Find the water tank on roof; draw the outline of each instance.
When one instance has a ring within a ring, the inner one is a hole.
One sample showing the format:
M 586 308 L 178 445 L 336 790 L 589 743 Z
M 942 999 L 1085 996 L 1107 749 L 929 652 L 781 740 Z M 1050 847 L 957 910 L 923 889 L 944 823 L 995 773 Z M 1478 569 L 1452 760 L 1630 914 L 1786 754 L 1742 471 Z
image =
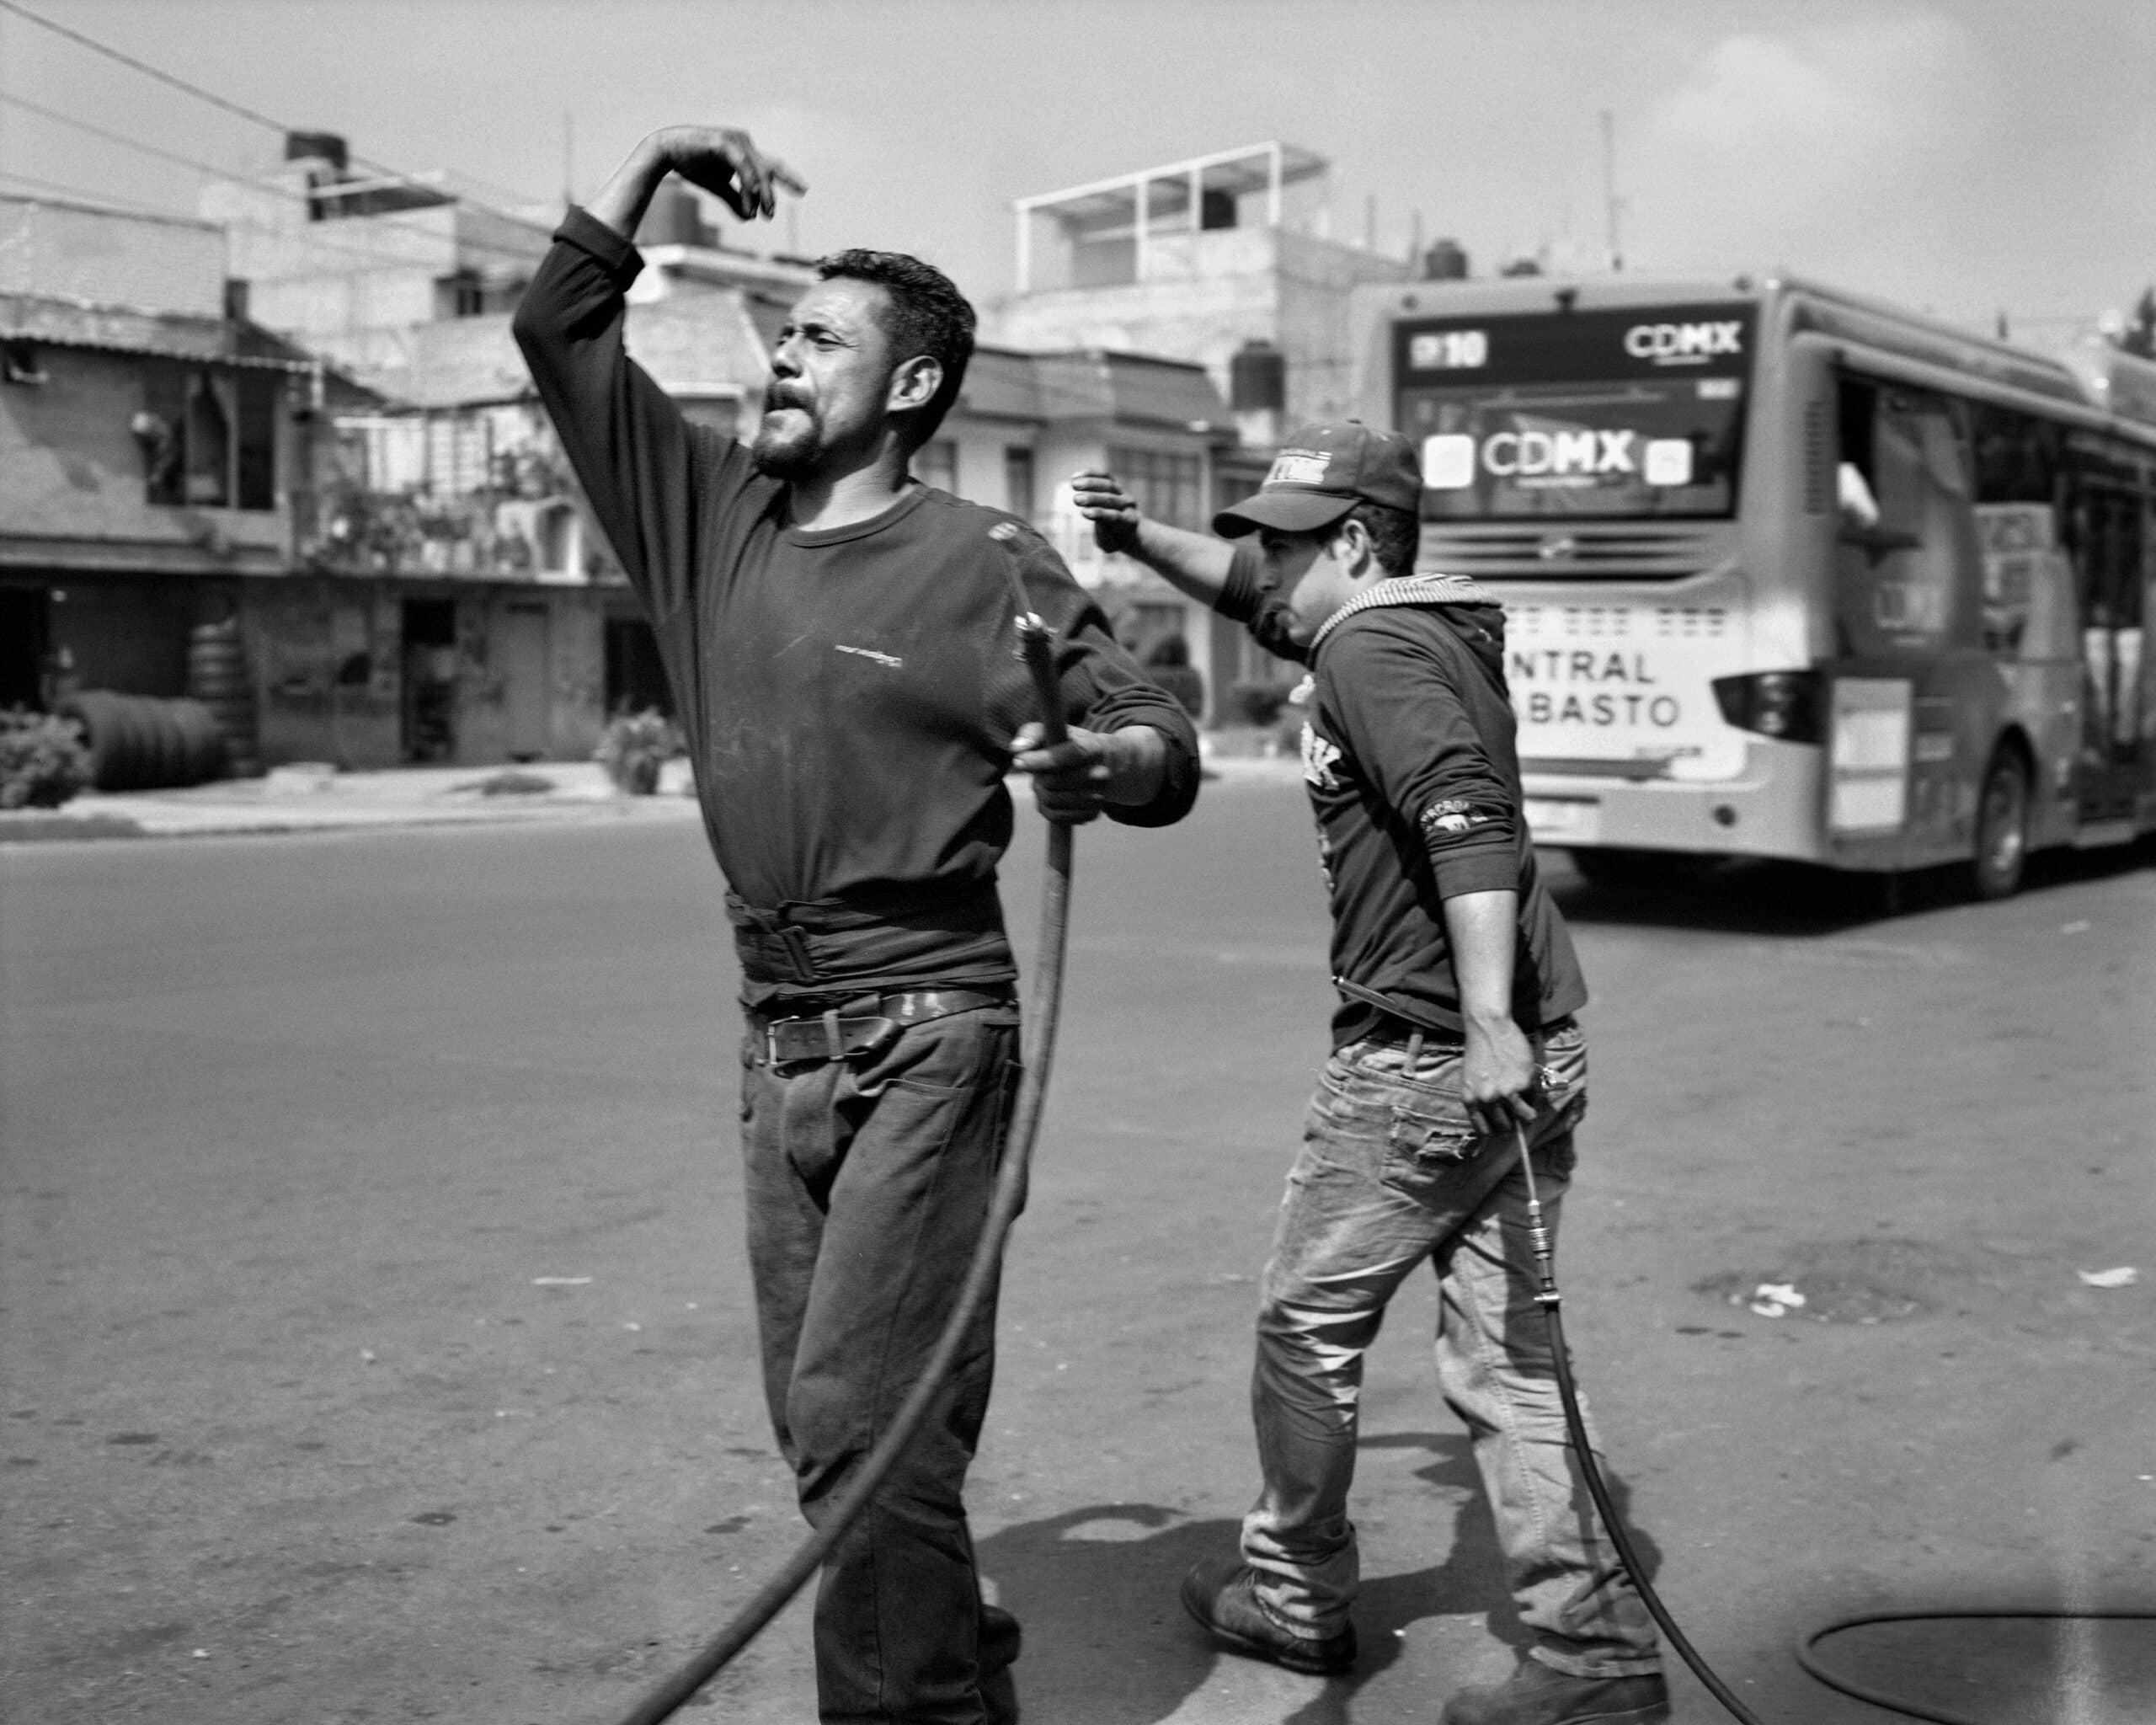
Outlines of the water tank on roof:
M 1422 279 L 1432 280 L 1456 280 L 1467 279 L 1470 273 L 1470 256 L 1458 242 L 1450 238 L 1440 238 L 1426 249 L 1421 259 Z
M 1230 358 L 1230 407 L 1236 414 L 1279 409 L 1284 406 L 1284 355 L 1269 342 L 1256 339 L 1247 341 Z
M 716 232 L 702 219 L 701 207 L 694 191 L 682 181 L 670 178 L 657 189 L 635 238 L 640 243 L 708 246 L 715 242 Z
M 287 131 L 284 158 L 289 161 L 308 159 L 327 159 L 340 177 L 347 171 L 349 159 L 347 142 L 342 135 L 324 131 Z

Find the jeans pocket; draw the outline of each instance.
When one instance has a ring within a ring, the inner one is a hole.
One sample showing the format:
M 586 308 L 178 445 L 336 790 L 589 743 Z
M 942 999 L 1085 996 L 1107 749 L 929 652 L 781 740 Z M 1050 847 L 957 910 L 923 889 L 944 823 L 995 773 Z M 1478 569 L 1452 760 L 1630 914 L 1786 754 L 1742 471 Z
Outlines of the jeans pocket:
M 1425 1204 L 1442 1204 L 1461 1178 L 1476 1164 L 1485 1142 L 1484 1135 L 1471 1122 L 1456 1100 L 1433 1098 L 1392 1103 L 1380 1178 L 1385 1187 Z

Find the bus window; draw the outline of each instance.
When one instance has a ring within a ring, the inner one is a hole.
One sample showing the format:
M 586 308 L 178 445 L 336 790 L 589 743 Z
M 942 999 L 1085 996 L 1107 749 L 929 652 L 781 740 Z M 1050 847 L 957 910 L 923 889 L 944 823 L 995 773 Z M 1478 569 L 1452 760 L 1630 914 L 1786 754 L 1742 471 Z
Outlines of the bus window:
M 2129 764 L 2137 757 L 2141 725 L 2140 695 L 2145 547 L 2145 506 L 2134 476 L 2095 459 L 2073 462 L 2066 486 L 2068 500 L 2062 531 L 2073 566 L 2080 611 L 2084 673 L 2084 758 L 2090 770 L 2100 772 L 2112 763 Z
M 1600 310 L 1404 321 L 1396 328 L 1399 426 L 1421 449 L 1424 477 L 1425 520 L 1522 521 L 1551 517 L 1726 519 L 1735 515 L 1743 420 L 1750 390 L 1753 310 L 1749 305 L 1705 303 L 1660 308 L 1652 318 L 1635 310 Z
M 1851 377 L 1844 379 L 1838 419 L 1842 439 L 1838 460 L 1844 501 L 1837 559 L 1838 626 L 1844 652 L 1859 656 L 1936 650 L 1974 633 L 1974 594 L 1981 567 L 1973 510 L 1973 478 L 1966 415 L 1962 404 L 1916 390 Z
M 2072 569 L 2061 547 L 2057 503 L 2059 467 L 2059 433 L 2057 425 L 2028 414 L 1978 403 L 1971 409 L 1977 475 L 1977 518 L 1983 568 L 1981 624 L 1984 648 L 1998 655 L 2034 661 L 2073 657 L 2074 604 Z

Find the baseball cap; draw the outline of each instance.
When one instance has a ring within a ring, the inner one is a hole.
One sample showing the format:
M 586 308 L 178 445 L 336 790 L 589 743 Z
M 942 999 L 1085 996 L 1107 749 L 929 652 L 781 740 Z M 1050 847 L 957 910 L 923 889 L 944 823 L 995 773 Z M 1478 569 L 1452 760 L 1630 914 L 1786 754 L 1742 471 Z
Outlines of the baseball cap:
M 1241 537 L 1262 526 L 1285 531 L 1309 531 L 1331 525 L 1364 500 L 1415 513 L 1419 508 L 1422 480 L 1413 446 L 1400 434 L 1374 430 L 1357 419 L 1305 426 L 1292 433 L 1280 446 L 1258 494 L 1214 515 L 1212 530 L 1224 537 Z

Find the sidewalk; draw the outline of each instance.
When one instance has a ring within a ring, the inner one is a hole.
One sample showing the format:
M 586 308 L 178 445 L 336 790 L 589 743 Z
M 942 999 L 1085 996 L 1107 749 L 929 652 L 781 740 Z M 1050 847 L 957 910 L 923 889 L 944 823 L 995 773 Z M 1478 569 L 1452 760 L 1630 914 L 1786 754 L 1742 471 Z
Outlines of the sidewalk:
M 574 820 L 695 820 L 699 813 L 683 761 L 669 762 L 656 794 L 638 797 L 619 793 L 594 761 L 558 761 L 516 766 L 415 767 L 349 772 L 313 764 L 275 767 L 260 778 L 226 780 L 184 789 L 84 793 L 57 810 L 0 810 L 0 844 L 145 837 L 216 836 L 456 825 L 509 825 Z M 1298 775 L 1300 766 L 1291 757 L 1235 755 L 1208 750 L 1208 777 L 1229 782 Z
M 654 796 L 633 797 L 617 793 L 598 765 L 589 761 L 453 768 L 419 767 L 344 773 L 325 766 L 300 765 L 275 767 L 262 777 L 220 781 L 185 789 L 81 794 L 58 810 L 0 811 L 0 842 L 310 832 L 366 828 L 602 820 L 695 820 L 698 810 L 681 763 L 672 763 Z

